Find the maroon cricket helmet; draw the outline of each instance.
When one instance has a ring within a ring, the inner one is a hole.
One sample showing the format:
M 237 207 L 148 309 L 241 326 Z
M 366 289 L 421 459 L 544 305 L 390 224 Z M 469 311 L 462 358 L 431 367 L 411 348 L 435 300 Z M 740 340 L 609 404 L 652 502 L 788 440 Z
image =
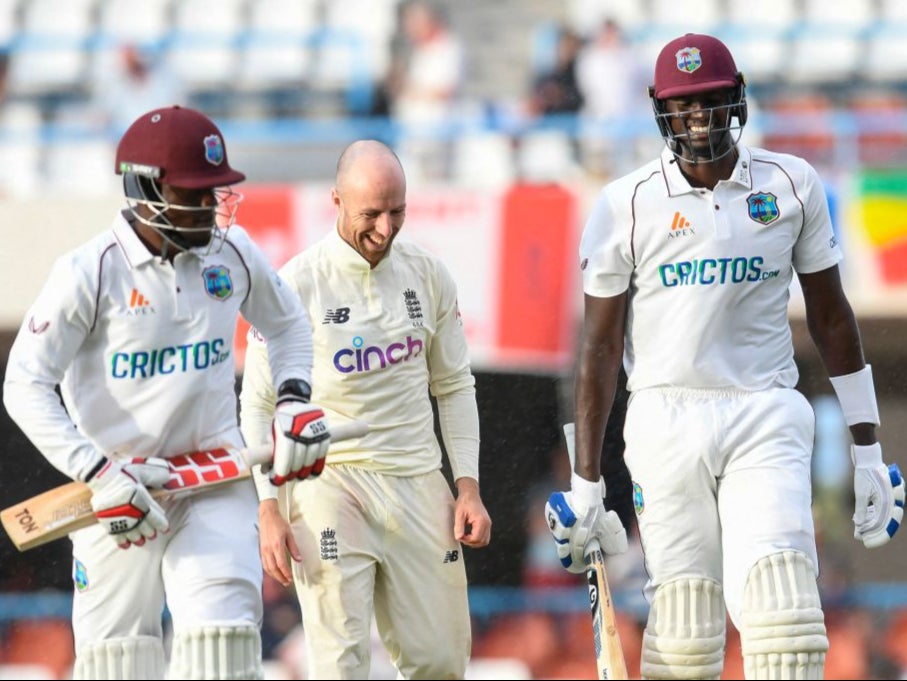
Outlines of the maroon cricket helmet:
M 116 154 L 116 174 L 133 173 L 140 176 L 152 178 L 161 183 L 189 189 L 204 189 L 233 185 L 246 179 L 244 174 L 230 167 L 222 134 L 216 125 L 205 115 L 190 108 L 172 106 L 151 111 L 139 117 L 125 132 L 119 143 Z
M 711 90 L 736 87 L 741 81 L 742 77 L 728 48 L 721 40 L 709 35 L 688 33 L 667 43 L 660 52 L 656 60 L 653 92 L 654 98 L 661 99 L 683 97 Z

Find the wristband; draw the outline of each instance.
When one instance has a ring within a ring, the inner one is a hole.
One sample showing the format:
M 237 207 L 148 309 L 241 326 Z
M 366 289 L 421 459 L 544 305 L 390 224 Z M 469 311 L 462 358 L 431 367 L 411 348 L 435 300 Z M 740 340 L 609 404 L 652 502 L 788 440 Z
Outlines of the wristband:
M 858 372 L 829 378 L 837 396 L 847 425 L 850 426 L 861 423 L 880 425 L 880 420 L 872 375 L 871 367 L 868 363 Z
M 884 465 L 882 455 L 881 445 L 878 442 L 873 444 L 864 446 L 856 445 L 852 445 L 851 450 L 851 457 L 855 468 L 877 468 Z
M 311 387 L 307 382 L 301 379 L 288 379 L 281 384 L 277 392 L 278 397 L 277 402 L 281 402 L 285 398 L 300 400 L 308 404 L 311 397 Z
M 596 482 L 591 481 L 579 476 L 576 472 L 572 472 L 571 477 L 571 486 L 572 496 L 576 506 L 576 510 L 584 510 L 602 504 L 605 494 L 605 487 L 604 482 L 601 478 Z
M 253 467 L 253 479 L 258 497 L 260 502 L 269 499 L 278 499 L 278 488 L 271 483 L 267 473 L 261 470 L 260 465 Z
M 97 463 L 86 473 L 82 481 L 87 484 L 99 473 L 108 462 L 107 456 L 101 456 Z

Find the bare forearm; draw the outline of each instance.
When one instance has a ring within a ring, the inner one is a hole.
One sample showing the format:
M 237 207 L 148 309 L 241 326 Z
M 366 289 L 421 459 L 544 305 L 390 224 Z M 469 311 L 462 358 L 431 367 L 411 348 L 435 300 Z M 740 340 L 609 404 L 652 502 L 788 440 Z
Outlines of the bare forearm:
M 576 456 L 576 473 L 589 480 L 598 480 L 601 472 L 601 453 L 607 421 L 610 414 L 616 392 L 620 367 L 620 358 L 608 353 L 601 348 L 584 348 L 577 371 L 575 388 Z

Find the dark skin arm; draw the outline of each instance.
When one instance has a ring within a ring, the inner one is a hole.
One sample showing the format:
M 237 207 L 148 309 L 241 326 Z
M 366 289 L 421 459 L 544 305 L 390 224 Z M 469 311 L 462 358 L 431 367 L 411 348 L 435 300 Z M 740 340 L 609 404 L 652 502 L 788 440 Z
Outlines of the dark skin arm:
M 576 453 L 575 472 L 587 480 L 598 481 L 601 475 L 601 459 L 605 429 L 613 404 L 622 362 L 628 295 L 626 291 L 616 297 L 602 298 L 585 295 L 584 327 L 581 337 L 574 392 Z
M 838 266 L 834 266 L 819 272 L 798 275 L 805 301 L 807 328 L 829 375 L 836 376 L 853 373 L 861 370 L 865 365 L 859 329 L 852 309 L 843 290 Z M 855 445 L 869 445 L 877 442 L 875 424 L 861 423 L 849 427 Z

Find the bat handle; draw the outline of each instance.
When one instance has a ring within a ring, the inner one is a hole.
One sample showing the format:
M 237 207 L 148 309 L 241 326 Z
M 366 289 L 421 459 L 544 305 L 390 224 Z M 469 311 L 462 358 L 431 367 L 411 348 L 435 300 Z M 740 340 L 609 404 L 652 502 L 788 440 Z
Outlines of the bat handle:
M 601 553 L 602 557 L 604 558 L 604 553 L 601 548 L 600 544 L 598 540 L 593 538 L 587 544 L 585 548 L 585 554 L 588 563 L 590 558 L 596 551 Z

